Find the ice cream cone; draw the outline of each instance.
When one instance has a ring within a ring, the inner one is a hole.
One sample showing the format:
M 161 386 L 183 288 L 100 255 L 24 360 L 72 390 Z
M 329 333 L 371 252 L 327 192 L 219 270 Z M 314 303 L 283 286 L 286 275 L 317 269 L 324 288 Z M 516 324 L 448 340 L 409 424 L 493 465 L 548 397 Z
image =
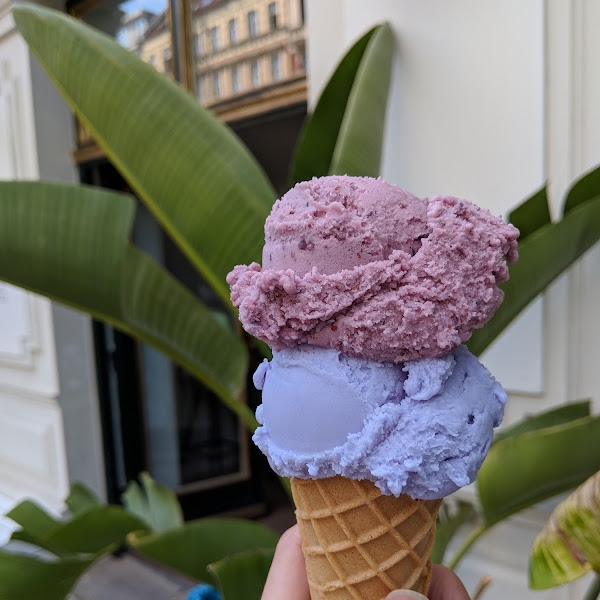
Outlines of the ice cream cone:
M 380 600 L 396 589 L 411 589 L 426 595 L 431 577 L 431 550 L 435 539 L 436 517 L 442 500 L 416 500 L 404 494 L 399 497 L 384 495 L 371 481 L 358 481 L 339 476 L 314 480 L 291 478 L 292 490 L 296 506 L 296 516 L 301 534 L 311 595 L 312 600 Z

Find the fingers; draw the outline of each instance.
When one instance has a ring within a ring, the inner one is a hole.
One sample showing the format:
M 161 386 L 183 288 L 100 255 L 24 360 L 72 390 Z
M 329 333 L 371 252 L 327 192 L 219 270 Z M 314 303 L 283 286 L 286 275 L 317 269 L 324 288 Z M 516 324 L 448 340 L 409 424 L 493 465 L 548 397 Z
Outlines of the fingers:
M 261 600 L 310 600 L 310 595 L 306 573 L 304 556 L 302 552 L 300 536 L 297 525 L 285 532 L 280 538 L 265 586 Z M 469 600 L 469 596 L 461 581 L 450 569 L 434 564 L 429 596 L 430 600 Z M 401 591 L 396 591 L 391 593 L 390 598 L 413 598 L 414 592 L 406 594 Z
M 310 600 L 310 596 L 306 572 L 304 556 L 302 552 L 300 534 L 296 525 L 284 532 L 278 543 L 273 561 L 267 579 L 261 600 Z
M 469 596 L 459 578 L 449 569 L 442 566 L 434 565 L 429 595 L 429 600 L 469 600 Z M 395 590 L 389 594 L 385 600 L 410 600 L 414 599 L 421 600 L 428 600 L 423 595 L 412 591 L 404 590 Z
M 455 573 L 446 567 L 439 565 L 434 565 L 431 584 L 429 592 L 429 596 L 430 600 L 469 600 L 469 596 L 464 586 Z

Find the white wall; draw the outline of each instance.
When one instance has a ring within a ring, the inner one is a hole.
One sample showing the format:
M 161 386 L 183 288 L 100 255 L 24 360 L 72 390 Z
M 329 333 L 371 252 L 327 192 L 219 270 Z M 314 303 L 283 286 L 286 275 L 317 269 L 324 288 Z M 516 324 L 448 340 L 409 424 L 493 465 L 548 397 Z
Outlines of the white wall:
M 47 300 L 2 283 L 0 289 L 0 445 L 0 492 L 9 498 L 16 500 L 26 495 L 33 495 L 54 509 L 58 508 L 68 487 L 61 413 L 57 401 L 58 385 L 51 306 Z M 35 133 L 29 53 L 24 43 L 15 32 L 12 18 L 4 6 L 0 22 L 0 169 L 2 179 L 36 179 L 39 174 Z
M 446 194 L 464 197 L 503 215 L 549 180 L 553 217 L 558 217 L 563 194 L 572 180 L 600 161 L 600 75 L 596 66 L 600 50 L 600 3 L 590 0 L 453 0 L 369 0 L 307 0 L 309 94 L 312 104 L 344 51 L 374 23 L 390 21 L 397 43 L 386 129 L 382 177 L 420 196 Z M 600 409 L 600 388 L 596 364 L 595 342 L 600 336 L 600 322 L 596 308 L 600 301 L 600 248 L 596 248 L 556 283 L 481 358 L 510 392 L 506 423 L 555 405 L 585 397 L 593 398 L 596 411 Z M 531 541 L 549 514 L 543 506 L 499 527 L 477 545 L 459 571 L 472 590 L 479 576 L 492 570 L 495 582 L 485 596 L 489 600 L 506 597 L 581 598 L 582 583 L 543 593 L 527 591 L 526 564 Z
M 67 309 L 58 312 L 60 331 L 56 331 L 52 304 L 46 299 L 0 282 L 0 515 L 14 503 L 25 497 L 33 497 L 54 512 L 60 512 L 69 487 L 69 476 L 83 480 L 101 494 L 105 491 L 90 320 Z M 71 154 L 74 144 L 73 119 L 70 112 L 33 57 L 15 28 L 8 1 L 0 0 L 0 179 L 41 179 L 71 183 L 78 179 Z M 0 518 L 0 542 L 6 533 L 7 521 Z M 56 348 L 56 339 L 62 340 L 59 354 Z M 64 416 L 71 427 L 65 433 Z

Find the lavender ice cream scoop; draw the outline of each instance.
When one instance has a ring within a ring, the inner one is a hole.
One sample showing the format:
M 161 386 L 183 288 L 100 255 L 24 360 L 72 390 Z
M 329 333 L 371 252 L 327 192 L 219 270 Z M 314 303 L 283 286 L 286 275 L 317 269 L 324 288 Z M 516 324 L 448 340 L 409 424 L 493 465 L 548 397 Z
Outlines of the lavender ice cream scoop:
M 464 346 L 439 358 L 423 359 L 398 364 L 372 361 L 343 354 L 336 350 L 304 345 L 275 352 L 272 362 L 264 361 L 255 374 L 254 381 L 257 388 L 262 389 L 263 403 L 256 412 L 261 425 L 252 438 L 266 455 L 273 469 L 280 475 L 301 478 L 322 478 L 340 474 L 348 478 L 372 480 L 385 494 L 399 495 L 404 492 L 414 498 L 431 499 L 442 498 L 473 481 L 491 443 L 493 430 L 502 420 L 507 395 L 490 374 Z

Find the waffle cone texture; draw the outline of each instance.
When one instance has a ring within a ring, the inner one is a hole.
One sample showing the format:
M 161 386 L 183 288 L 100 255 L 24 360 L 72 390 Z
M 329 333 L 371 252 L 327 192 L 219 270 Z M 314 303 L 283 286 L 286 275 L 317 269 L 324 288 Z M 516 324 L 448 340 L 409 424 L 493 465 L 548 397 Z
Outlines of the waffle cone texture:
M 411 589 L 426 595 L 430 585 L 432 565 L 430 556 L 435 537 L 436 519 L 442 500 L 416 500 L 405 494 L 399 497 L 383 495 L 371 481 L 358 481 L 339 476 L 314 480 L 292 478 L 291 483 L 303 548 L 312 600 L 380 600 L 396 589 Z

